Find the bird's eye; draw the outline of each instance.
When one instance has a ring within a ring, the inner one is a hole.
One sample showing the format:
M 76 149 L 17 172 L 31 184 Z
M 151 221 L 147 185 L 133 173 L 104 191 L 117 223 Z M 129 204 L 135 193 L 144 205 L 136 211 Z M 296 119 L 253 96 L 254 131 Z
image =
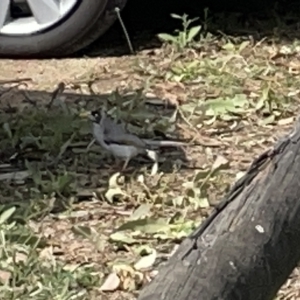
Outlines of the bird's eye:
M 92 111 L 91 114 L 92 116 L 97 117 L 99 116 L 99 113 L 96 111 Z

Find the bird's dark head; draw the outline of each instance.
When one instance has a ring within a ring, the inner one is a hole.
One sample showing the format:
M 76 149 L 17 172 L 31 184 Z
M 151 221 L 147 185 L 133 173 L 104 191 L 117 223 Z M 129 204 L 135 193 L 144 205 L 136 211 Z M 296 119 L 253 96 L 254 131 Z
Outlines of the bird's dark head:
M 100 123 L 102 117 L 100 113 L 97 111 L 91 111 L 89 115 L 89 119 L 93 122 L 98 123 Z

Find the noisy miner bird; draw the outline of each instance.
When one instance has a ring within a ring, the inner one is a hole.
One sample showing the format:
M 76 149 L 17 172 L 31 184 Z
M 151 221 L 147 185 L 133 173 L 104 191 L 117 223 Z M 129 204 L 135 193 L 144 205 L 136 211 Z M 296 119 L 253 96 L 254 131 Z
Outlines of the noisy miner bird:
M 89 118 L 92 122 L 92 127 L 93 135 L 95 139 L 100 145 L 103 148 L 112 154 L 115 158 L 119 159 L 124 160 L 124 164 L 122 170 L 126 169 L 129 162 L 132 158 L 140 154 L 146 154 L 149 158 L 155 162 L 157 162 L 157 154 L 153 149 L 160 147 L 167 147 L 171 146 L 176 147 L 185 146 L 189 145 L 186 143 L 175 141 L 159 141 L 144 139 L 142 139 L 135 135 L 130 133 L 126 132 L 125 128 L 121 124 L 117 124 L 113 119 L 107 116 L 104 110 L 101 110 L 101 113 L 94 111 L 90 112 Z

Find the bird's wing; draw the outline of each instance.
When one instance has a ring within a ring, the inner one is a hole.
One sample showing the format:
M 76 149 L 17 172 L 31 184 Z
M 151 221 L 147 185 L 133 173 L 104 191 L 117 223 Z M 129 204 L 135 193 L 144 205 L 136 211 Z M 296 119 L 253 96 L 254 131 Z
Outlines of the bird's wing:
M 142 140 L 138 137 L 132 134 L 126 133 L 119 134 L 113 133 L 115 134 L 110 133 L 105 135 L 105 141 L 107 141 L 109 143 L 115 143 L 127 145 L 131 145 L 140 148 L 145 148 L 146 146 L 146 145 L 143 140 Z
M 112 118 L 108 117 L 104 120 L 102 127 L 103 125 L 104 129 L 104 138 L 106 142 L 110 143 L 114 143 L 134 146 L 140 148 L 145 148 L 146 146 L 145 142 L 135 135 L 127 132 L 123 124 L 117 124 Z
M 106 117 L 103 123 L 104 130 L 105 134 L 112 135 L 120 135 L 126 133 L 126 131 L 123 124 L 117 124 L 112 118 L 108 117 Z

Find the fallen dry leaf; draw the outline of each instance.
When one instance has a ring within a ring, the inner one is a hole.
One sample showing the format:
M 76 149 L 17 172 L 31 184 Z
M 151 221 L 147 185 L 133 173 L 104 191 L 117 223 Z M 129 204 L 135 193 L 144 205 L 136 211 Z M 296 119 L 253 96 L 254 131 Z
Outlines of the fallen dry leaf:
M 11 272 L 5 271 L 4 270 L 0 270 L 0 280 L 3 285 L 4 285 L 8 284 L 11 277 L 12 276 Z
M 100 288 L 101 291 L 106 292 L 110 292 L 114 291 L 118 289 L 121 283 L 121 281 L 117 274 L 115 273 L 110 273 Z

